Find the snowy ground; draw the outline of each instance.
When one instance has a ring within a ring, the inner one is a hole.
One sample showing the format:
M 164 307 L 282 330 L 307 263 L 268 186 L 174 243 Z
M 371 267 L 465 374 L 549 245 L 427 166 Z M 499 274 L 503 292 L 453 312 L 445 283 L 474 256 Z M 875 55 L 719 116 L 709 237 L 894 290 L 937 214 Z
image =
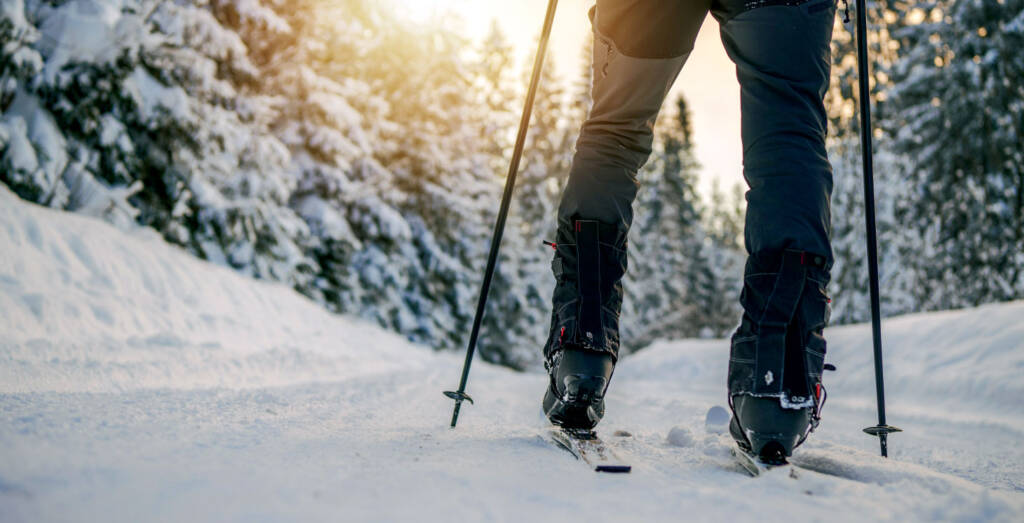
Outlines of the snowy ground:
M 616 374 L 602 431 L 635 467 L 630 475 L 596 475 L 544 440 L 539 402 L 546 378 L 476 363 L 469 389 L 478 403 L 465 406 L 458 429 L 447 428 L 452 403 L 439 393 L 456 385 L 462 357 L 435 353 L 363 323 L 329 314 L 284 287 L 250 281 L 229 270 L 196 261 L 141 230 L 128 235 L 91 219 L 28 206 L 0 188 L 0 521 L 539 520 L 717 520 L 800 521 L 876 519 L 1024 521 L 1024 321 L 1024 302 L 895 319 L 885 324 L 890 422 L 907 430 L 891 439 L 891 460 L 877 458 L 877 442 L 859 431 L 875 422 L 869 329 L 863 326 L 829 329 L 829 360 L 840 368 L 826 378 L 831 395 L 822 427 L 794 460 L 812 471 L 795 480 L 785 477 L 748 478 L 730 461 L 726 437 L 702 430 L 704 411 L 722 401 L 727 341 L 665 342 L 624 360 Z

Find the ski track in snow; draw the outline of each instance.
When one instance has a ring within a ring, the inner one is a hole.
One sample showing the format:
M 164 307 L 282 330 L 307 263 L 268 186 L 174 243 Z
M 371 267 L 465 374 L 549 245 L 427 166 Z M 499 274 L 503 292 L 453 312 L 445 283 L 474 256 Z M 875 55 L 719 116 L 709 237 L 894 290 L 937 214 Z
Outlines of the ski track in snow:
M 751 480 L 730 457 L 728 435 L 704 432 L 703 417 L 709 406 L 723 403 L 727 340 L 661 342 L 620 362 L 600 432 L 633 467 L 631 475 L 597 475 L 543 438 L 545 423 L 538 404 L 547 378 L 541 373 L 519 373 L 476 362 L 468 386 L 477 404 L 464 406 L 457 430 L 448 429 L 452 402 L 439 393 L 456 385 L 462 356 L 434 353 L 365 323 L 329 313 L 281 285 L 250 281 L 230 270 L 193 259 L 145 230 L 124 233 L 90 218 L 60 213 L 23 203 L 0 186 L 0 498 L 0 521 L 449 520 L 519 521 L 700 520 L 818 521 L 889 520 L 1024 521 L 1024 388 L 1019 377 L 1024 367 L 1024 302 L 892 319 L 884 323 L 889 422 L 907 431 L 890 437 L 891 460 L 877 457 L 877 441 L 859 431 L 875 422 L 870 329 L 864 325 L 829 329 L 829 358 L 840 370 L 825 377 L 830 396 L 822 426 L 793 459 L 804 469 L 796 480 L 777 474 Z

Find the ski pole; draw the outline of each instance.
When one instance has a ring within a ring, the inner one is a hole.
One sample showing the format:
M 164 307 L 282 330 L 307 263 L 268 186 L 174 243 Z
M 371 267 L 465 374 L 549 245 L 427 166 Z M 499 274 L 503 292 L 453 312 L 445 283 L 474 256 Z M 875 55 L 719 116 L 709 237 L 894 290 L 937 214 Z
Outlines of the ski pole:
M 879 280 L 877 262 L 877 246 L 873 178 L 873 167 L 868 70 L 868 56 L 866 36 L 866 0 L 857 0 L 857 17 L 856 24 L 861 127 L 860 127 L 863 169 L 866 229 L 874 358 L 874 363 L 878 419 L 878 425 L 863 429 L 865 433 L 879 437 L 881 456 L 887 457 L 887 435 L 902 430 L 886 424 L 884 390 L 880 317 Z
M 494 229 L 488 258 L 480 291 L 474 320 L 467 349 L 458 391 L 445 391 L 444 395 L 454 400 L 455 404 L 450 426 L 455 428 L 463 399 L 473 403 L 472 399 L 465 391 L 470 368 L 474 354 L 490 286 L 495 268 L 499 249 L 509 208 L 533 106 L 555 13 L 557 0 L 549 0 L 533 68 L 527 95 L 509 168 L 503 195 Z

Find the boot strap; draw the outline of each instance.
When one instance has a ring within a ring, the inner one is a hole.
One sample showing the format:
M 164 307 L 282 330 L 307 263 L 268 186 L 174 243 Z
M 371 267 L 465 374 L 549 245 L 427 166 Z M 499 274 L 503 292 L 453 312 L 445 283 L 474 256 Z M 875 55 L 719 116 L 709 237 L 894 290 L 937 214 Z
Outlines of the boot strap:
M 773 287 L 761 316 L 757 322 L 758 328 L 753 392 L 754 396 L 767 395 L 777 395 L 783 393 L 783 374 L 785 366 L 786 342 L 787 333 L 804 290 L 807 278 L 807 267 L 817 265 L 813 262 L 820 258 L 803 252 L 788 250 L 781 255 L 781 262 Z
M 601 311 L 603 301 L 601 294 L 601 262 L 599 222 L 589 220 L 577 220 L 575 224 L 577 259 L 577 278 L 580 302 L 577 326 L 574 341 L 578 344 L 592 348 L 605 348 L 605 333 Z

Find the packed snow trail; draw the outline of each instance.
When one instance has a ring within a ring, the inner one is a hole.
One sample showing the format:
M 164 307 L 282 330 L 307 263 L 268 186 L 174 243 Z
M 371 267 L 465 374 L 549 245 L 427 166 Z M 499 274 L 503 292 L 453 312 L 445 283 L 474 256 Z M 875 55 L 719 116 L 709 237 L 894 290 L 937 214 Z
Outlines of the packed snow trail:
M 706 408 L 723 401 L 726 340 L 665 342 L 622 360 L 615 376 L 601 433 L 633 467 L 631 475 L 597 475 L 545 440 L 539 405 L 546 377 L 476 363 L 468 386 L 477 403 L 465 406 L 458 429 L 449 429 L 451 402 L 439 393 L 456 385 L 462 355 L 435 353 L 365 323 L 330 314 L 284 286 L 249 280 L 230 270 L 196 260 L 144 230 L 125 233 L 95 220 L 25 204 L 0 186 L 0 496 L 0 521 L 82 521 L 369 520 L 486 521 L 731 520 L 792 521 L 882 519 L 1019 521 L 1024 518 L 1024 387 L 1019 378 L 1024 362 L 1024 303 L 1001 304 L 965 311 L 910 316 L 885 322 L 890 421 L 907 431 L 891 438 L 891 460 L 877 458 L 877 441 L 859 432 L 875 421 L 869 328 L 862 326 L 829 329 L 829 358 L 840 370 L 825 377 L 831 394 L 822 427 L 792 460 L 807 471 L 798 479 L 745 476 L 729 455 L 728 436 L 703 432 Z

